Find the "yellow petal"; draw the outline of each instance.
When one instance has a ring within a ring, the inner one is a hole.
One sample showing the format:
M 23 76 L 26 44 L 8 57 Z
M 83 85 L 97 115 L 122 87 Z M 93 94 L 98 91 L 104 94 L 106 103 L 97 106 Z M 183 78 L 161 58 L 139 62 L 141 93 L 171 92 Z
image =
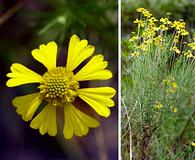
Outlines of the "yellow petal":
M 110 111 L 108 107 L 112 107 L 114 106 L 114 102 L 111 98 L 115 95 L 116 92 L 115 89 L 114 89 L 110 87 L 98 87 L 96 88 L 87 88 L 79 89 L 78 92 L 78 96 L 91 106 L 98 114 L 102 116 L 107 117 L 110 115 Z
M 27 121 L 31 120 L 33 116 L 36 111 L 42 100 L 40 94 L 38 93 L 33 93 L 35 94 L 24 95 L 26 96 L 21 96 L 14 98 L 14 101 L 13 99 L 12 104 L 17 108 L 16 112 L 20 115 L 21 115 L 23 120 L 26 121 Z
M 72 121 L 69 115 L 69 110 L 65 108 L 64 109 L 64 113 L 65 119 L 63 133 L 65 138 L 67 139 L 71 139 L 72 138 L 74 133 L 73 130 Z M 67 107 L 66 105 L 65 107 Z
M 30 126 L 35 129 L 39 129 L 40 134 L 45 135 L 43 134 L 47 133 L 51 136 L 55 136 L 57 133 L 56 115 L 56 107 L 48 104 L 36 117 L 32 120 Z
M 92 45 L 88 45 L 88 41 L 86 40 L 82 40 L 80 41 L 79 37 L 75 35 L 73 35 L 70 39 L 68 51 L 68 54 L 66 68 L 71 71 L 73 70 L 86 59 L 92 55 L 94 51 L 94 47 Z
M 9 87 L 12 87 L 24 84 L 31 83 L 40 83 L 42 79 L 42 75 L 41 77 L 40 75 L 36 73 L 24 66 L 20 64 L 16 63 L 15 63 L 10 67 L 12 68 L 10 68 L 12 72 L 7 74 L 7 77 L 11 78 L 7 81 L 6 85 Z
M 76 117 L 77 116 L 82 122 L 82 123 L 91 128 L 95 128 L 99 126 L 99 122 L 97 121 L 93 118 L 85 114 L 74 107 L 73 110 L 73 111 Z
M 74 134 L 81 137 L 87 134 L 89 130 L 89 127 L 92 128 L 98 127 L 100 123 L 93 118 L 83 113 L 77 109 L 70 103 L 66 105 L 65 104 L 64 111 L 65 120 L 63 132 L 65 138 L 67 139 L 71 139 L 73 135 Z
M 104 61 L 104 59 L 103 55 L 100 54 L 95 56 L 80 70 L 80 71 L 75 74 L 75 78 L 79 81 L 94 80 L 106 80 L 111 78 L 112 76 L 112 75 L 111 71 L 107 70 L 104 69 L 106 68 L 108 63 L 106 62 L 108 61 Z
M 44 65 L 48 70 L 52 69 L 56 67 L 57 55 L 57 46 L 55 42 L 53 41 L 51 42 L 50 42 L 46 45 L 43 44 L 39 46 L 39 49 L 34 49 L 32 52 L 32 56 L 38 61 Z

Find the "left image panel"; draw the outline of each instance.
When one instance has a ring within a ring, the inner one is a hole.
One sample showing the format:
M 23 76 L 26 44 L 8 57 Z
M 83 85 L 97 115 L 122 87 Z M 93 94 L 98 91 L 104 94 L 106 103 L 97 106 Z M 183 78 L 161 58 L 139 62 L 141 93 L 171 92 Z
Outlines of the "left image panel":
M 109 1 L 97 0 L 92 1 L 88 0 L 83 1 L 75 0 L 42 0 L 38 1 L 24 0 L 16 0 L 12 1 L 2 0 L 0 3 L 0 69 L 1 80 L 0 97 L 1 102 L 0 111 L 0 129 L 1 133 L 0 142 L 0 160 L 28 160 L 32 159 L 45 160 L 63 159 L 70 160 L 117 160 L 118 158 L 118 47 L 118 0 L 113 0 Z

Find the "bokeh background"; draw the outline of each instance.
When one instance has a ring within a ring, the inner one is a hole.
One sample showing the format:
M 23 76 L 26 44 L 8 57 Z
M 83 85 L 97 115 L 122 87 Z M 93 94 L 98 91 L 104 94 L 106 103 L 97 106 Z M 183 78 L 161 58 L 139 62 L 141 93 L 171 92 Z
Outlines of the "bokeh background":
M 37 86 L 29 84 L 18 87 L 10 88 L 4 86 L 7 80 L 6 73 L 10 72 L 10 67 L 12 63 L 16 62 L 20 63 L 41 74 L 45 73 L 45 68 L 39 63 L 34 60 L 31 55 L 31 50 L 38 47 L 41 44 L 45 44 L 50 41 L 54 40 L 58 45 L 58 65 L 65 65 L 65 61 L 67 53 L 68 42 L 72 34 L 76 34 L 83 39 L 85 38 L 96 47 L 95 53 L 103 53 L 109 64 L 108 68 L 112 71 L 114 76 L 111 80 L 105 82 L 95 81 L 83 84 L 86 86 L 95 86 L 108 85 L 117 89 L 117 63 L 118 59 L 117 36 L 117 0 L 54 0 L 41 0 L 37 1 L 33 0 L 0 0 L 0 99 L 1 103 L 0 108 L 0 160 L 62 160 L 66 159 L 93 160 L 114 160 L 118 159 L 118 123 L 117 94 L 115 97 L 116 106 L 111 109 L 111 115 L 108 119 L 97 116 L 93 110 L 89 111 L 92 114 L 100 121 L 100 127 L 96 129 L 90 129 L 89 134 L 82 138 L 75 137 L 71 140 L 64 140 L 62 132 L 63 117 L 58 117 L 58 134 L 55 138 L 47 135 L 41 136 L 38 131 L 30 128 L 29 123 L 24 122 L 17 114 L 14 107 L 12 106 L 11 101 L 15 96 L 24 95 L 29 93 L 33 93 L 37 91 Z

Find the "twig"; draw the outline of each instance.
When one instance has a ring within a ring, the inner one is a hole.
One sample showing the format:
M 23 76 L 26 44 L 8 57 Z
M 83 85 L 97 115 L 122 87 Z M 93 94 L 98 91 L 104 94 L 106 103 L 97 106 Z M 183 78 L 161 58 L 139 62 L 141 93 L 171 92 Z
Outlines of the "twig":
M 0 17 L 0 26 L 3 24 L 12 16 L 19 10 L 23 7 L 26 2 L 26 0 L 24 1 L 20 1 L 13 6 L 9 9 L 1 16 Z

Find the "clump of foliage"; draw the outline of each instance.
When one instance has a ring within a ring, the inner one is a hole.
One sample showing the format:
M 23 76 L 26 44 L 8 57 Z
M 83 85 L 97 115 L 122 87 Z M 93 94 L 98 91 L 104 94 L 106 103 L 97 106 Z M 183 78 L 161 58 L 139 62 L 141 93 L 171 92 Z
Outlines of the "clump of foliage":
M 106 2 L 101 0 L 101 1 L 96 0 L 92 1 L 86 0 L 82 1 L 76 0 L 66 0 L 64 1 L 60 0 L 52 1 L 50 0 L 46 2 L 50 8 L 50 10 L 46 12 L 41 12 L 40 19 L 39 17 L 40 22 L 37 26 L 38 30 L 38 34 L 41 35 L 48 34 L 48 31 L 52 33 L 53 37 L 57 38 L 62 42 L 67 36 L 67 34 L 71 36 L 74 32 L 83 36 L 87 33 L 97 35 L 104 43 L 100 44 L 107 48 L 113 48 L 113 46 L 117 46 L 117 18 L 116 14 L 117 8 L 117 2 L 113 0 Z M 36 17 L 36 14 L 32 15 Z M 103 45 L 106 44 L 107 46 Z
M 123 49 L 122 56 L 123 67 L 122 78 L 122 115 L 122 155 L 125 159 L 130 157 L 131 158 L 140 160 L 157 159 L 183 159 L 192 158 L 195 154 L 193 146 L 191 143 L 195 140 L 194 132 L 195 124 L 195 106 L 194 102 L 195 88 L 195 58 L 194 54 L 195 48 L 195 42 L 192 42 L 187 31 L 185 22 L 181 19 L 177 21 L 171 21 L 168 16 L 164 18 L 157 19 L 147 10 L 143 8 L 138 8 L 137 12 L 141 13 L 140 18 L 138 18 L 133 22 L 138 25 L 136 32 L 132 32 L 130 39 L 126 43 L 128 47 Z

